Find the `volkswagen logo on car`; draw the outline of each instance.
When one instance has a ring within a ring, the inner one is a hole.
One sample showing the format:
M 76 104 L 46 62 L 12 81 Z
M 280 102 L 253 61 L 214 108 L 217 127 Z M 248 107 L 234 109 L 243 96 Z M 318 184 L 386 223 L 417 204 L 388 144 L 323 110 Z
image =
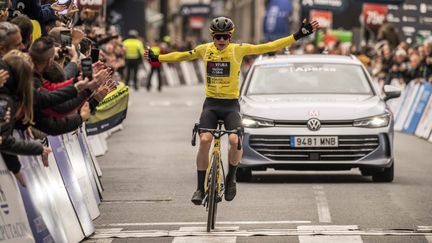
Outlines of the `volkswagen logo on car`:
M 312 118 L 307 121 L 307 128 L 312 131 L 318 131 L 321 127 L 321 123 L 319 119 L 315 118 Z

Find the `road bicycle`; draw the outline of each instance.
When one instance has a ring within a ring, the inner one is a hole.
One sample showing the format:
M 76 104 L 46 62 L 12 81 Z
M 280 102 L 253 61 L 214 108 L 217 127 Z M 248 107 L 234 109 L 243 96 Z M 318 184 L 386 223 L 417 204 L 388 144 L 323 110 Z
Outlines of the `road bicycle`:
M 208 132 L 212 134 L 214 138 L 214 143 L 206 173 L 205 182 L 205 194 L 202 205 L 205 207 L 208 214 L 207 221 L 207 232 L 209 232 L 215 228 L 215 224 L 217 212 L 217 203 L 221 202 L 223 197 L 224 192 L 225 178 L 225 173 L 221 157 L 220 142 L 221 144 L 221 137 L 227 134 L 237 134 L 238 138 L 238 144 L 237 149 L 241 150 L 242 138 L 243 130 L 240 128 L 233 130 L 222 130 L 223 121 L 218 121 L 218 129 L 213 129 L 199 128 L 199 124 L 195 124 L 193 131 L 192 138 L 192 146 L 196 146 L 196 137 L 197 133 Z

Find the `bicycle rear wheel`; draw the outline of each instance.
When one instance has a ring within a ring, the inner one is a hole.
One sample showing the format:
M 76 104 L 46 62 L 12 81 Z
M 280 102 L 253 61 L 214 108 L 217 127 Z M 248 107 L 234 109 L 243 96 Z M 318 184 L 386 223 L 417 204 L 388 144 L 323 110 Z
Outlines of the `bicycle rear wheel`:
M 216 153 L 213 157 L 208 180 L 208 209 L 207 228 L 207 232 L 210 232 L 211 229 L 214 229 L 215 225 L 215 221 L 217 208 L 217 198 L 216 200 L 218 187 L 217 182 L 217 172 L 218 156 Z

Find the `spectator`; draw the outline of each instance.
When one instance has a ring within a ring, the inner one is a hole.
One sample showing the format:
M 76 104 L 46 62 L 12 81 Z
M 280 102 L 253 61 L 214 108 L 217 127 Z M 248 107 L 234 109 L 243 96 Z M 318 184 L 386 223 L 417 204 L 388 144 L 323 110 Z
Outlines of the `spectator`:
M 385 20 L 383 24 L 379 29 L 377 37 L 378 42 L 379 41 L 386 40 L 390 46 L 391 50 L 392 49 L 396 48 L 399 43 L 399 39 L 398 34 L 395 28 L 391 23 L 386 20 Z
M 29 48 L 32 42 L 33 36 L 33 25 L 31 21 L 27 16 L 21 15 L 12 19 L 11 23 L 16 25 L 19 27 L 22 39 L 22 42 L 23 46 L 22 50 L 27 51 Z
M 154 62 L 150 61 L 149 62 L 151 66 L 151 70 L 150 73 L 148 77 L 147 84 L 146 89 L 147 87 L 147 91 L 150 91 L 151 87 L 151 80 L 154 73 L 157 72 L 158 78 L 158 91 L 161 92 L 162 88 L 161 68 L 161 63 L 157 61 L 158 62 Z M 153 41 L 151 44 L 151 49 L 155 55 L 157 55 L 161 54 L 161 50 L 156 41 Z
M 3 57 L 7 53 L 12 50 L 17 49 L 24 49 L 24 45 L 23 45 L 19 27 L 15 25 L 8 22 L 1 22 L 0 25 L 0 57 Z
M 126 50 L 126 69 L 127 73 L 125 83 L 126 81 L 126 85 L 128 85 L 131 77 L 132 77 L 134 84 L 135 91 L 136 90 L 138 90 L 138 82 L 137 78 L 138 68 L 141 63 L 142 63 L 142 59 L 144 54 L 144 48 L 143 44 L 138 38 L 138 32 L 135 30 L 130 30 L 129 33 L 129 38 L 124 41 L 123 44 Z

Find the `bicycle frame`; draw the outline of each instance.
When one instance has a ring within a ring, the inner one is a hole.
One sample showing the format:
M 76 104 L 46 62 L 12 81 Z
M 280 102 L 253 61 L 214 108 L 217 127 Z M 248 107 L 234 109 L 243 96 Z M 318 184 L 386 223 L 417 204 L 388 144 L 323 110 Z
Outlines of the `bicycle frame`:
M 206 175 L 205 182 L 205 191 L 207 194 L 208 190 L 208 179 L 212 165 L 212 161 L 215 155 L 219 156 L 218 157 L 217 168 L 217 173 L 216 171 L 217 176 L 217 180 L 218 190 L 217 189 L 218 195 L 221 191 L 221 177 L 220 179 L 221 171 L 221 167 L 222 169 L 223 175 L 224 173 L 223 166 L 221 160 L 221 154 L 220 149 L 221 137 L 217 138 L 215 136 L 214 143 L 210 158 L 209 159 Z

